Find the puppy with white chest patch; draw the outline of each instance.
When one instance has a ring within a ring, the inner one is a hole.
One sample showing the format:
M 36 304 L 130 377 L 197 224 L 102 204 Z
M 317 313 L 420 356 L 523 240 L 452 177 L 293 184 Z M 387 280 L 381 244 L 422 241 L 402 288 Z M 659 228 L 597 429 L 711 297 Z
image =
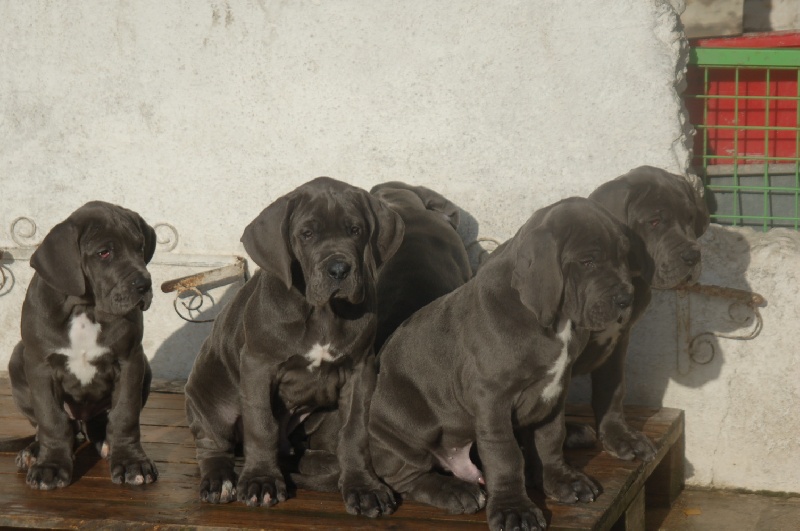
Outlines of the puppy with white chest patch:
M 526 454 L 540 453 L 546 480 L 546 491 L 566 485 L 583 496 L 596 496 L 597 490 L 591 480 L 564 462 L 561 447 L 565 436 L 563 406 L 572 366 L 592 332 L 629 318 L 633 289 L 627 264 L 629 244 L 618 221 L 586 199 L 572 198 L 537 211 L 513 238 L 498 248 L 469 282 L 420 309 L 397 329 L 381 350 L 381 365 L 369 412 L 370 451 L 377 474 L 404 497 L 460 513 L 474 512 L 486 505 L 490 529 L 542 529 L 547 525 L 541 511 L 526 495 L 523 455 L 514 433 L 531 428 L 535 448 L 525 447 Z M 471 445 L 476 443 L 482 470 L 469 459 Z
M 190 428 L 195 438 L 201 476 L 200 499 L 219 504 L 237 499 L 251 506 L 270 506 L 287 498 L 286 480 L 278 458 L 282 440 L 312 411 L 324 410 L 337 418 L 339 427 L 335 449 L 341 474 L 336 473 L 348 512 L 376 515 L 394 511 L 393 493 L 374 476 L 363 450 L 366 439 L 361 378 L 374 378 L 375 284 L 378 270 L 395 252 L 403 239 L 403 221 L 382 202 L 360 189 L 323 176 L 303 185 L 272 203 L 245 230 L 241 239 L 249 255 L 261 267 L 220 313 L 194 364 L 186 386 L 186 409 Z M 234 468 L 234 449 L 242 442 L 245 461 L 238 478 Z
M 137 484 L 154 482 L 158 475 L 155 465 L 146 455 L 140 443 L 139 415 L 148 395 L 151 376 L 149 365 L 142 349 L 142 311 L 148 308 L 152 299 L 151 279 L 146 267 L 155 250 L 155 232 L 138 214 L 122 207 L 98 201 L 85 204 L 49 232 L 31 258 L 31 265 L 36 272 L 28 288 L 22 311 L 21 324 L 22 340 L 14 349 L 8 366 L 14 402 L 36 428 L 36 440 L 17 455 L 16 464 L 22 470 L 27 470 L 27 483 L 31 488 L 46 490 L 69 485 L 72 479 L 73 457 L 76 429 L 80 429 L 110 462 L 112 482 Z

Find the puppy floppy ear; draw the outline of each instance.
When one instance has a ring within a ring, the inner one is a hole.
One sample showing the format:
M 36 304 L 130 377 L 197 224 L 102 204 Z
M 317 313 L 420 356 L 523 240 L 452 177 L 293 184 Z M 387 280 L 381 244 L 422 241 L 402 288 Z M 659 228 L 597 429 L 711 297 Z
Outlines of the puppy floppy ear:
M 632 275 L 641 277 L 649 284 L 651 284 L 655 269 L 655 266 L 652 257 L 647 253 L 645 241 L 633 230 L 623 224 L 623 230 L 630 243 L 630 248 L 628 252 L 628 265 Z
M 244 230 L 241 241 L 244 245 L 246 251 L 259 267 L 277 276 L 283 281 L 287 288 L 291 288 L 292 284 L 291 264 L 294 258 L 291 249 L 289 231 L 290 217 L 294 207 L 294 201 L 288 196 L 283 196 L 264 209 Z
M 699 191 L 695 188 L 689 180 L 681 177 L 680 179 L 684 182 L 687 192 L 689 196 L 696 208 L 694 220 L 694 227 L 695 237 L 698 238 L 704 234 L 708 227 L 710 222 L 710 217 L 708 207 L 704 198 L 700 195 Z
M 365 202 L 365 207 L 369 212 L 372 222 L 370 228 L 370 245 L 376 268 L 379 268 L 395 254 L 403 240 L 405 228 L 402 218 L 383 201 L 363 191 L 361 195 Z
M 46 283 L 59 292 L 74 296 L 83 296 L 86 291 L 86 284 L 83 272 L 83 267 L 78 239 L 80 231 L 68 220 L 57 224 L 45 237 L 30 259 L 30 264 Z
M 456 205 L 437 192 L 422 186 L 415 186 L 411 188 L 420 198 L 427 209 L 442 214 L 456 231 L 460 221 L 460 213 Z
M 144 238 L 144 260 L 146 264 L 150 262 L 154 254 L 157 242 L 156 234 L 154 228 L 147 224 L 139 214 L 132 212 L 132 213 L 136 219 L 137 224 Z
M 564 285 L 564 281 L 559 258 L 559 250 L 556 240 L 549 230 L 542 228 L 538 228 L 533 230 L 530 236 L 522 240 L 520 246 L 517 250 L 511 281 L 511 285 L 519 294 L 521 302 L 533 312 L 540 324 L 544 327 L 551 327 L 556 319 L 561 302 Z
M 597 188 L 587 197 L 601 205 L 620 221 L 625 224 L 629 224 L 628 213 L 628 208 L 631 192 L 631 188 L 626 176 L 622 176 L 605 183 Z

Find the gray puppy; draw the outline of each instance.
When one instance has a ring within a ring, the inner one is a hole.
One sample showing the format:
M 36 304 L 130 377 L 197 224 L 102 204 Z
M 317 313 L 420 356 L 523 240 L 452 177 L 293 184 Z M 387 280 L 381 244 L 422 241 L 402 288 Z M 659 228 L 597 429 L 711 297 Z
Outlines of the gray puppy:
M 72 479 L 74 449 L 76 430 L 81 430 L 110 461 L 112 482 L 137 484 L 154 482 L 158 475 L 155 465 L 146 455 L 140 443 L 139 414 L 148 396 L 151 377 L 149 365 L 142 349 L 142 311 L 148 308 L 152 300 L 151 279 L 146 267 L 155 250 L 155 232 L 136 212 L 104 202 L 94 201 L 84 205 L 51 230 L 31 257 L 31 265 L 36 271 L 28 288 L 21 315 L 22 340 L 14 349 L 8 366 L 14 402 L 36 428 L 36 440 L 16 457 L 17 467 L 27 471 L 27 483 L 31 488 L 46 490 L 69 485 Z
M 634 281 L 635 293 L 631 319 L 625 325 L 615 324 L 603 330 L 593 332 L 588 345 L 575 364 L 573 372 L 577 374 L 592 373 L 592 401 L 600 442 L 606 451 L 619 458 L 628 460 L 637 457 L 649 462 L 655 455 L 655 447 L 645 435 L 628 427 L 623 412 L 624 384 L 624 365 L 632 326 L 643 314 L 651 299 L 651 288 L 668 289 L 698 281 L 701 269 L 701 251 L 697 240 L 709 226 L 709 213 L 702 198 L 686 179 L 651 166 L 642 166 L 597 188 L 588 198 L 604 207 L 628 227 L 633 249 L 631 268 L 636 271 Z M 571 425 L 568 446 L 576 447 L 594 445 L 595 434 L 588 427 Z
M 589 478 L 565 464 L 561 448 L 564 438 L 563 404 L 572 364 L 587 343 L 590 332 L 629 319 L 633 291 L 627 264 L 629 245 L 621 224 L 589 200 L 574 197 L 537 211 L 510 240 L 496 250 L 471 281 L 424 307 L 399 327 L 381 350 L 381 368 L 369 412 L 370 449 L 375 470 L 388 484 L 406 498 L 444 508 L 453 513 L 475 512 L 487 504 L 481 485 L 488 491 L 487 518 L 491 529 L 545 528 L 543 513 L 526 495 L 523 457 L 514 430 L 534 425 L 536 449 L 542 459 L 547 484 L 565 484 L 592 497 L 598 492 Z M 477 445 L 483 472 L 468 457 L 472 443 Z M 451 471 L 452 476 L 440 473 L 437 468 Z
M 374 379 L 375 285 L 378 269 L 395 253 L 403 238 L 403 220 L 380 201 L 363 190 L 323 176 L 311 181 L 273 202 L 245 229 L 242 240 L 248 253 L 260 268 L 217 317 L 210 335 L 201 348 L 186 385 L 186 406 L 189 425 L 195 439 L 201 476 L 200 499 L 216 503 L 237 499 L 253 506 L 274 504 L 287 498 L 286 482 L 278 460 L 280 440 L 312 411 L 323 407 L 333 411 L 342 426 L 335 445 L 341 473 L 339 483 L 348 511 L 373 515 L 394 511 L 393 493 L 371 473 L 364 450 L 366 438 L 361 378 Z M 242 442 L 245 461 L 238 479 L 234 471 L 234 449 Z
M 470 279 L 471 270 L 465 246 L 457 233 L 460 217 L 458 208 L 442 195 L 426 187 L 409 185 L 401 182 L 387 182 L 373 187 L 371 193 L 385 202 L 404 219 L 405 231 L 403 243 L 397 252 L 381 271 L 378 282 L 378 327 L 375 344 L 376 351 L 380 350 L 386 339 L 402 322 L 416 311 L 437 298 L 455 289 Z

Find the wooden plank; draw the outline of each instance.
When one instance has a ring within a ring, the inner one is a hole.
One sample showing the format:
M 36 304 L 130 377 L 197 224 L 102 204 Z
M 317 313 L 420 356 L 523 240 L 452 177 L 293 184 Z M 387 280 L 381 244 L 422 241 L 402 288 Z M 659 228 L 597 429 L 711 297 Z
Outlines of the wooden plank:
M 646 487 L 647 498 L 646 502 L 648 507 L 670 507 L 683 489 L 685 484 L 684 472 L 685 468 L 685 433 L 683 429 L 684 418 L 682 414 L 680 418 L 681 426 L 681 433 L 677 441 L 671 446 L 666 455 L 647 480 Z
M 34 491 L 25 486 L 25 475 L 15 469 L 13 452 L 0 453 L 0 526 L 27 527 L 77 527 L 89 529 L 115 526 L 128 529 L 195 527 L 199 528 L 318 529 L 346 528 L 361 529 L 486 529 L 485 511 L 472 515 L 450 515 L 436 508 L 411 502 L 403 503 L 395 515 L 375 520 L 347 515 L 340 494 L 299 491 L 290 499 L 272 508 L 248 508 L 239 502 L 218 506 L 200 503 L 198 499 L 199 473 L 196 465 L 194 444 L 183 414 L 184 396 L 172 393 L 153 392 L 141 416 L 143 444 L 147 453 L 158 464 L 160 480 L 147 486 L 122 486 L 111 483 L 108 463 L 100 458 L 92 445 L 85 444 L 77 451 L 74 482 L 68 488 L 45 492 Z M 590 530 L 609 529 L 618 521 L 633 521 L 648 477 L 663 490 L 654 489 L 657 499 L 669 501 L 671 493 L 683 486 L 677 465 L 683 463 L 683 416 L 680 410 L 633 407 L 625 409 L 629 422 L 652 438 L 658 449 L 655 462 L 646 464 L 615 459 L 599 449 L 567 451 L 567 460 L 600 483 L 603 491 L 593 504 L 562 504 L 544 499 L 541 493 L 531 490 L 530 495 L 543 509 L 554 530 Z M 0 437 L 32 430 L 27 421 L 18 414 L 7 395 L 0 395 Z M 569 407 L 571 420 L 593 423 L 593 415 L 587 405 Z
M 645 492 L 640 490 L 624 513 L 616 523 L 612 526 L 611 531 L 645 531 Z

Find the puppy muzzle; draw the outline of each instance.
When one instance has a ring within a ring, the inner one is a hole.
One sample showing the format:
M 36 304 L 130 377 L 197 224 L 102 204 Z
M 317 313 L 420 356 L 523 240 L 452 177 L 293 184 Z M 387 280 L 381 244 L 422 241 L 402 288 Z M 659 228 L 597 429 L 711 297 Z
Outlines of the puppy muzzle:
M 136 271 L 126 276 L 113 287 L 108 297 L 98 297 L 95 302 L 98 309 L 105 312 L 113 315 L 122 316 L 137 308 L 143 311 L 148 310 L 151 304 L 153 296 L 152 287 L 152 281 L 148 272 Z
M 632 285 L 626 283 L 618 285 L 613 289 L 606 292 L 602 298 L 589 307 L 585 321 L 585 328 L 596 331 L 605 329 L 612 323 L 624 324 L 628 322 L 631 316 L 634 297 L 634 291 Z
M 670 289 L 685 285 L 697 283 L 702 270 L 700 246 L 695 244 L 685 246 L 682 250 L 670 254 L 670 260 L 660 264 L 656 271 L 651 286 L 656 289 Z
M 322 261 L 315 269 L 311 281 L 307 283 L 307 299 L 316 306 L 327 304 L 331 299 L 343 299 L 353 304 L 358 304 L 364 300 L 364 289 L 361 272 L 357 261 L 344 255 L 333 255 Z

